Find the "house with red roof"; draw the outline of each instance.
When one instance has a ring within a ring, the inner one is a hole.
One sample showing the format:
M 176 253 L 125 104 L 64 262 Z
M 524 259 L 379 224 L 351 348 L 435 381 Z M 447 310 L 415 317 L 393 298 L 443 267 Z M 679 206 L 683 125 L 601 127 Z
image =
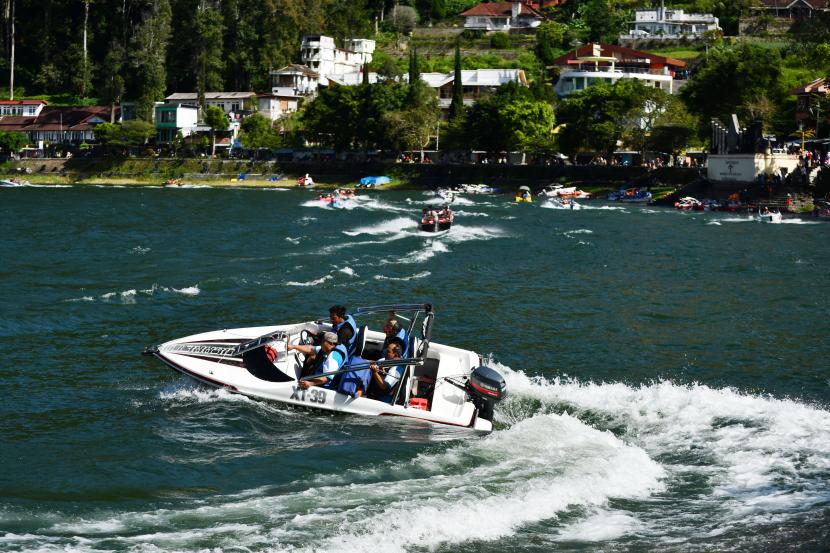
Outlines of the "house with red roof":
M 797 97 L 795 118 L 797 122 L 804 122 L 805 127 L 812 127 L 817 119 L 821 119 L 821 114 L 818 100 L 825 98 L 830 98 L 830 80 L 823 77 L 815 80 L 803 86 L 794 89 L 791 93 Z M 824 119 L 830 114 L 824 113 Z
M 594 84 L 603 83 L 613 84 L 621 79 L 635 79 L 650 87 L 659 88 L 671 94 L 677 93 L 680 87 L 678 82 L 684 74 L 686 63 L 680 60 L 648 53 L 617 45 L 601 44 L 587 44 L 553 61 L 560 71 L 559 79 L 553 90 L 561 97 L 580 91 Z
M 530 29 L 538 27 L 545 18 L 539 10 L 539 4 L 528 0 L 522 1 L 483 3 L 461 13 L 460 16 L 465 18 L 464 28 L 470 30 L 493 31 L 508 31 L 512 29 Z
M 0 100 L 0 116 L 10 116 L 8 115 L 34 117 L 39 115 L 43 107 L 47 105 L 47 102 L 42 100 Z
M 23 115 L 0 115 L 0 131 L 27 133 L 32 143 L 40 148 L 46 143 L 58 144 L 63 143 L 79 144 L 85 142 L 94 141 L 94 127 L 100 123 L 109 122 L 110 114 L 110 108 L 105 106 L 71 106 L 49 107 L 41 100 L 39 105 L 29 104 L 23 104 L 25 107 Z M 5 103 L 0 103 L 0 113 L 4 113 Z M 34 106 L 34 110 L 28 108 Z
M 808 19 L 812 17 L 815 12 L 825 12 L 830 11 L 830 0 L 759 0 L 759 5 L 751 9 L 757 13 L 764 13 L 779 17 L 800 20 Z

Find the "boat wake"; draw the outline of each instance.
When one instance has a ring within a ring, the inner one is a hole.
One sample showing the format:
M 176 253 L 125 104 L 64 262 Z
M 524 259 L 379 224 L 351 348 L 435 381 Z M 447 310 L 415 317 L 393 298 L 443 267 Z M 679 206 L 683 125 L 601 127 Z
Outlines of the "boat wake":
M 484 437 L 433 443 L 407 459 L 377 460 L 320 472 L 277 486 L 264 485 L 232 493 L 168 502 L 156 509 L 77 515 L 71 512 L 14 512 L 14 523 L 41 529 L 36 533 L 5 533 L 0 542 L 12 551 L 63 550 L 90 552 L 105 549 L 143 552 L 225 550 L 305 552 L 318 551 L 358 552 L 475 549 L 476 542 L 493 542 L 492 548 L 512 550 L 530 534 L 541 551 L 567 547 L 604 547 L 603 542 L 624 539 L 630 548 L 639 550 L 736 549 L 758 530 L 770 529 L 766 535 L 822 512 L 830 503 L 830 417 L 825 409 L 791 400 L 666 381 L 633 386 L 622 383 L 583 382 L 576 379 L 531 377 L 489 360 L 489 364 L 506 376 L 512 396 L 497 409 L 497 430 Z M 299 415 L 225 391 L 177 384 L 161 392 L 158 399 L 169 407 L 185 409 L 239 402 L 263 416 L 290 417 L 295 424 Z M 350 436 L 365 425 L 373 425 L 375 434 L 403 422 L 353 418 L 332 420 L 330 426 L 351 427 Z M 164 437 L 170 440 L 216 439 L 213 432 L 196 439 L 187 428 Z M 410 435 L 424 430 L 408 425 Z M 226 418 L 220 409 L 213 415 Z

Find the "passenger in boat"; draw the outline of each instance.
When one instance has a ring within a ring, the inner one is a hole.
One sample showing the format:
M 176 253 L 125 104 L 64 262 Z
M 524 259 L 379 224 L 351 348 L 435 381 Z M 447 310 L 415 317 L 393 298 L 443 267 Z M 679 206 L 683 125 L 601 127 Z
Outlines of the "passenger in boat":
M 338 344 L 338 336 L 333 332 L 324 332 L 319 346 L 296 344 L 287 344 L 287 351 L 297 350 L 307 356 L 314 355 L 314 371 L 312 376 L 338 371 L 346 362 L 348 355 L 346 349 L 342 344 Z M 318 376 L 312 379 L 299 381 L 300 388 L 308 388 L 314 386 L 330 387 L 334 381 L 334 376 Z
M 337 334 L 339 343 L 345 346 L 350 357 L 354 350 L 357 333 L 357 326 L 353 317 L 347 313 L 346 308 L 341 305 L 332 305 L 329 310 L 330 321 L 332 326 L 332 331 Z
M 402 328 L 400 324 L 396 318 L 390 318 L 383 327 L 383 330 L 386 335 L 382 348 L 382 352 L 386 352 L 387 346 L 394 341 L 402 345 L 401 350 L 401 355 L 404 356 L 408 355 L 407 338 L 406 330 Z
M 394 399 L 392 393 L 403 375 L 403 366 L 397 366 L 381 368 L 375 363 L 371 363 L 370 368 L 372 375 L 372 379 L 370 385 L 369 397 L 381 401 L 391 404 Z M 402 350 L 400 345 L 397 341 L 393 341 L 386 346 L 385 351 L 385 357 L 378 361 L 402 359 Z

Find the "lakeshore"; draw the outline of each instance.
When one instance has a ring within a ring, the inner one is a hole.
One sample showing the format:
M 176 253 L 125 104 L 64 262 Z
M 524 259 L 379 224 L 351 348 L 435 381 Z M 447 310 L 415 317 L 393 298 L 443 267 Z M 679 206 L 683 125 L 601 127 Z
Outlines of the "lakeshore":
M 35 184 L 54 185 L 99 185 L 142 186 L 163 185 L 169 180 L 177 180 L 186 185 L 251 188 L 295 187 L 299 177 L 310 173 L 316 186 L 324 189 L 355 185 L 362 177 L 372 175 L 389 175 L 392 181 L 379 189 L 430 189 L 467 183 L 480 183 L 499 187 L 507 191 L 522 185 L 538 188 L 554 183 L 578 187 L 596 194 L 643 182 L 657 189 L 655 196 L 671 192 L 695 180 L 699 175 L 698 169 L 665 167 L 654 170 L 643 167 L 622 167 L 566 165 L 429 164 L 387 163 L 382 162 L 356 163 L 328 160 L 309 162 L 286 162 L 272 161 L 134 158 L 117 159 L 107 158 L 46 158 L 8 162 L 0 166 L 0 172 L 7 177 L 23 178 Z

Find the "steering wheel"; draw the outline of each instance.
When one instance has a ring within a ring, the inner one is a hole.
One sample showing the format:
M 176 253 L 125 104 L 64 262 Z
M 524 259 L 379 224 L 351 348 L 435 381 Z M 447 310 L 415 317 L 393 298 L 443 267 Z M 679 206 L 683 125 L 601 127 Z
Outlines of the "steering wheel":
M 299 338 L 299 343 L 302 345 L 314 345 L 314 338 L 311 332 L 306 329 L 302 329 L 300 333 Z

